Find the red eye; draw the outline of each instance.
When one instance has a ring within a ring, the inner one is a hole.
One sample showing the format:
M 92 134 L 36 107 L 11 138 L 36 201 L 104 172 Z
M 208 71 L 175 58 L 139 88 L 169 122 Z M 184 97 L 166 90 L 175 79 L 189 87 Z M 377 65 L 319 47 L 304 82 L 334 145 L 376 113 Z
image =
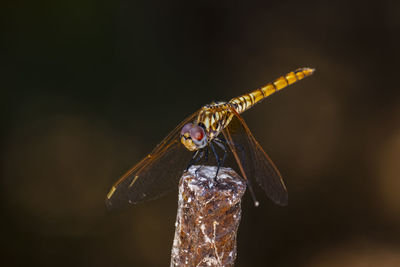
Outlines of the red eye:
M 193 128 L 193 123 L 188 123 L 184 125 L 181 131 L 181 135 L 183 135 L 188 132 Z
M 191 129 L 190 130 L 190 135 L 193 140 L 201 141 L 204 138 L 205 134 L 203 128 L 199 126 L 195 126 Z

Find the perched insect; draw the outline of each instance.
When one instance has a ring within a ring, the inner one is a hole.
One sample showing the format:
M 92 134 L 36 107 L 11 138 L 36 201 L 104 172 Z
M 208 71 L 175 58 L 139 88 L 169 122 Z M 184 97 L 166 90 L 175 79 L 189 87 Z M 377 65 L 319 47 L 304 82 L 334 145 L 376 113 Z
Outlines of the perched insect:
M 280 205 L 286 205 L 288 199 L 286 187 L 278 170 L 251 133 L 240 114 L 249 109 L 270 95 L 312 74 L 315 69 L 307 68 L 300 68 L 281 77 L 259 89 L 247 94 L 232 99 L 228 102 L 216 102 L 206 105 L 188 117 L 180 124 L 149 154 L 124 175 L 113 185 L 106 198 L 106 204 L 109 209 L 118 208 L 128 203 L 135 203 L 156 198 L 174 188 L 185 169 L 205 159 L 208 160 L 209 149 L 213 152 L 218 166 L 216 175 L 217 177 L 219 167 L 224 165 L 228 151 L 232 154 L 243 177 L 249 182 L 248 178 L 255 179 L 263 189 L 271 200 Z M 221 149 L 224 153 L 221 158 L 215 148 Z M 251 193 L 256 205 L 258 204 L 249 185 Z

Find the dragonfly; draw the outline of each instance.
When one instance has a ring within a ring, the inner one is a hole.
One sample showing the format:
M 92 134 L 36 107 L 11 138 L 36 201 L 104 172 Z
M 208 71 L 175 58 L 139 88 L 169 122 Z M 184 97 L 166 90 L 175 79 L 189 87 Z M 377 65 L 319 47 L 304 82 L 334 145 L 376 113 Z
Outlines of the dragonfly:
M 183 172 L 193 165 L 208 159 L 210 151 L 214 154 L 217 165 L 216 179 L 220 167 L 224 165 L 227 154 L 232 154 L 242 176 L 246 180 L 255 205 L 259 206 L 252 189 L 249 178 L 255 179 L 271 200 L 280 205 L 286 205 L 288 201 L 288 195 L 286 186 L 278 169 L 257 141 L 240 114 L 253 107 L 269 96 L 302 79 L 313 74 L 314 69 L 305 67 L 288 73 L 278 78 L 262 87 L 247 94 L 234 98 L 227 102 L 213 102 L 204 106 L 186 118 L 155 147 L 151 153 L 146 156 L 121 177 L 111 188 L 106 197 L 106 205 L 108 209 L 118 209 L 129 204 L 135 204 L 143 201 L 155 199 L 172 190 L 176 187 Z M 217 149 L 224 152 L 222 157 L 218 154 Z

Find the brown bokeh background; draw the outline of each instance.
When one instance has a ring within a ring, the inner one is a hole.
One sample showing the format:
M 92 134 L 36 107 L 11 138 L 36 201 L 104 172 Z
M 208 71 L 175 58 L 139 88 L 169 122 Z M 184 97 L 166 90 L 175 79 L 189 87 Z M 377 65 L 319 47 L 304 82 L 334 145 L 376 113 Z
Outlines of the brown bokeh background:
M 0 10 L 3 23 L 1 49 L 2 164 L 1 186 L 0 255 L 3 266 L 168 266 L 174 229 L 177 195 L 173 193 L 161 199 L 131 207 L 121 212 L 107 213 L 104 198 L 111 184 L 130 167 L 144 156 L 181 120 L 201 106 L 214 100 L 226 100 L 256 88 L 287 72 L 302 66 L 316 67 L 315 75 L 273 96 L 243 115 L 253 133 L 282 172 L 289 190 L 289 206 L 282 208 L 271 203 L 260 189 L 255 190 L 262 205 L 256 209 L 247 193 L 243 203 L 243 218 L 239 229 L 237 266 L 400 266 L 400 92 L 398 82 L 400 4 L 389 1 L 267 1 L 250 4 L 239 1 L 106 1 L 4 1 Z

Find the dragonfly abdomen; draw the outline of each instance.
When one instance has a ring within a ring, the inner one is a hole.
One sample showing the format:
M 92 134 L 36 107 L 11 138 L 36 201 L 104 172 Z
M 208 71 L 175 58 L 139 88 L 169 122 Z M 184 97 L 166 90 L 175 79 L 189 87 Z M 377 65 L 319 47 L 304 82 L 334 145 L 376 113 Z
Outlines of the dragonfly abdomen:
M 272 94 L 306 77 L 311 75 L 314 71 L 314 69 L 308 68 L 300 68 L 298 69 L 278 78 L 273 82 L 266 85 L 254 91 L 244 95 L 231 99 L 229 102 L 235 109 L 239 114 L 251 108 L 256 104 L 260 102 Z

